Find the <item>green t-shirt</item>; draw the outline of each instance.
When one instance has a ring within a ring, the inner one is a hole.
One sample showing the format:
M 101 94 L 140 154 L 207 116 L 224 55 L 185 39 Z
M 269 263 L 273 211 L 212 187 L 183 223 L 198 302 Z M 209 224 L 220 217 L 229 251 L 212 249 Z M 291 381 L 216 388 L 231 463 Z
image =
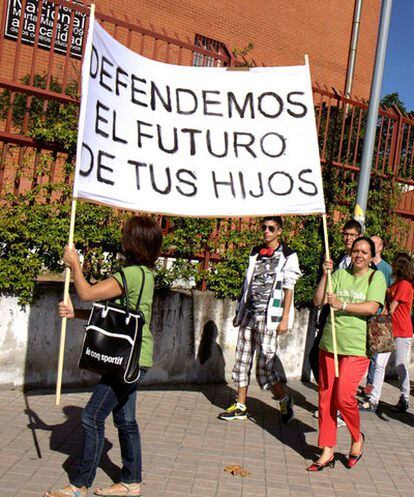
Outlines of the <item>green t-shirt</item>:
M 334 272 L 332 276 L 333 291 L 342 302 L 351 303 L 359 303 L 367 301 L 374 301 L 383 305 L 384 303 L 386 288 L 386 284 L 384 276 L 380 271 L 376 271 L 370 284 L 368 279 L 373 270 L 369 269 L 363 276 L 355 276 L 350 269 L 341 269 Z M 367 316 L 359 316 L 342 311 L 335 311 L 335 327 L 337 343 L 337 352 L 339 355 L 366 356 Z M 333 353 L 331 322 L 329 315 L 323 331 L 323 335 L 320 344 L 320 348 L 328 352 Z
M 129 266 L 122 269 L 126 278 L 128 289 L 129 304 L 131 308 L 135 308 L 137 303 L 142 283 L 142 273 L 139 267 L 143 268 L 145 275 L 145 282 L 141 299 L 140 308 L 145 318 L 145 323 L 143 329 L 142 346 L 139 361 L 140 366 L 145 367 L 151 367 L 153 362 L 153 338 L 149 327 L 151 319 L 153 295 L 154 291 L 154 274 L 147 266 Z M 113 276 L 122 288 L 123 287 L 120 272 L 113 274 Z M 122 298 L 116 300 L 116 303 L 122 303 Z

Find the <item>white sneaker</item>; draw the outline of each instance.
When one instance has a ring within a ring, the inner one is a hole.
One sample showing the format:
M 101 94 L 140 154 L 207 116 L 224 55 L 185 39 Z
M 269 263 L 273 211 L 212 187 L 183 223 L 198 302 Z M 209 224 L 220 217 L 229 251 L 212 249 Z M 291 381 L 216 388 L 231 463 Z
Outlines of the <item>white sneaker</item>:
M 338 410 L 337 415 L 337 428 L 346 426 L 346 424 L 342 418 L 340 413 Z
M 341 411 L 337 411 L 337 427 L 342 427 L 346 426 L 346 424 L 342 418 L 340 412 Z M 314 412 L 313 415 L 314 418 L 318 418 L 319 416 L 319 410 L 318 410 Z

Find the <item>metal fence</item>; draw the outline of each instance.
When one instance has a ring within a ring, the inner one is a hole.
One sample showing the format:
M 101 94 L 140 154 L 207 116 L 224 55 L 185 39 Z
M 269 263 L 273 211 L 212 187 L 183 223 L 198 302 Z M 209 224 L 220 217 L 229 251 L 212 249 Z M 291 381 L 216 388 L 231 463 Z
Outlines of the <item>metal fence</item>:
M 28 33 L 23 13 L 29 0 L 22 0 L 19 27 L 12 37 L 5 35 L 9 18 L 8 2 L 4 0 L 0 32 L 0 192 L 10 191 L 16 194 L 25 192 L 40 184 L 47 184 L 59 180 L 68 183 L 72 180 L 64 164 L 73 160 L 73 152 L 55 140 L 49 143 L 47 137 L 34 137 L 32 131 L 32 122 L 57 112 L 64 106 L 79 106 L 80 71 L 89 19 L 89 8 L 67 0 L 37 1 L 37 14 L 46 9 L 53 13 L 53 26 L 49 26 L 47 37 L 39 15 L 32 19 L 32 35 Z M 346 200 L 347 188 L 354 188 L 360 165 L 367 108 L 367 102 L 356 99 L 346 99 L 341 93 L 315 85 L 313 91 L 321 160 L 322 165 L 336 168 L 343 173 L 343 198 L 338 198 L 338 202 Z M 155 29 L 152 25 L 144 26 L 137 22 L 97 12 L 95 17 L 116 39 L 136 52 L 158 61 L 184 65 L 233 66 L 239 63 L 225 45 L 208 45 Z M 373 170 L 382 178 L 404 185 L 407 190 L 396 211 L 407 220 L 409 228 L 402 240 L 408 250 L 414 251 L 414 200 L 410 190 L 414 184 L 413 168 L 414 116 L 403 115 L 397 108 L 381 108 L 379 113 Z M 206 269 L 210 261 L 219 259 L 219 255 L 206 250 L 193 256 Z M 222 230 L 240 227 L 245 221 L 218 221 L 215 236 Z M 159 220 L 167 233 L 170 228 L 169 218 Z M 63 41 L 74 39 L 74 46 Z
M 362 151 L 364 128 L 368 106 L 366 101 L 347 99 L 341 94 L 336 91 L 314 86 L 314 99 L 321 160 L 322 164 L 330 164 L 350 172 L 352 179 L 359 170 Z M 383 177 L 393 177 L 396 181 L 409 185 L 414 185 L 413 167 L 414 159 L 413 151 L 414 135 L 414 117 L 402 113 L 397 107 L 387 108 L 380 107 L 379 113 L 372 171 Z

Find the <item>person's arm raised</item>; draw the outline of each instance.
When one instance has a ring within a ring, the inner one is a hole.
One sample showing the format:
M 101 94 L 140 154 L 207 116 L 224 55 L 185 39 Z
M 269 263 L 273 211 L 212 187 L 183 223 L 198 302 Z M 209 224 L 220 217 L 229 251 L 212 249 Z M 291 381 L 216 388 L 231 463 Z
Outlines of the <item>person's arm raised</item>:
M 87 282 L 82 272 L 79 257 L 75 249 L 72 249 L 66 246 L 63 259 L 66 265 L 71 268 L 75 287 L 79 297 L 83 301 L 87 301 L 104 300 L 118 297 L 122 295 L 123 291 L 121 287 L 115 279 L 111 277 L 92 285 Z
M 326 297 L 327 278 L 327 274 L 328 270 L 332 271 L 333 265 L 332 260 L 327 261 L 325 260 L 322 267 L 323 273 L 316 290 L 314 295 L 313 300 L 314 305 L 320 308 L 327 302 Z

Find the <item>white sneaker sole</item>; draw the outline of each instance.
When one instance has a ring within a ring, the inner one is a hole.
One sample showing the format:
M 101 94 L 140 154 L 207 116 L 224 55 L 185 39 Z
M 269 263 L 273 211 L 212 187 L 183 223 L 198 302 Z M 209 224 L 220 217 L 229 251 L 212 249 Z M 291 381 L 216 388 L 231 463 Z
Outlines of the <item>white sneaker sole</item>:
M 247 415 L 242 416 L 226 417 L 220 417 L 219 415 L 219 419 L 227 421 L 238 420 L 245 420 L 247 419 Z

